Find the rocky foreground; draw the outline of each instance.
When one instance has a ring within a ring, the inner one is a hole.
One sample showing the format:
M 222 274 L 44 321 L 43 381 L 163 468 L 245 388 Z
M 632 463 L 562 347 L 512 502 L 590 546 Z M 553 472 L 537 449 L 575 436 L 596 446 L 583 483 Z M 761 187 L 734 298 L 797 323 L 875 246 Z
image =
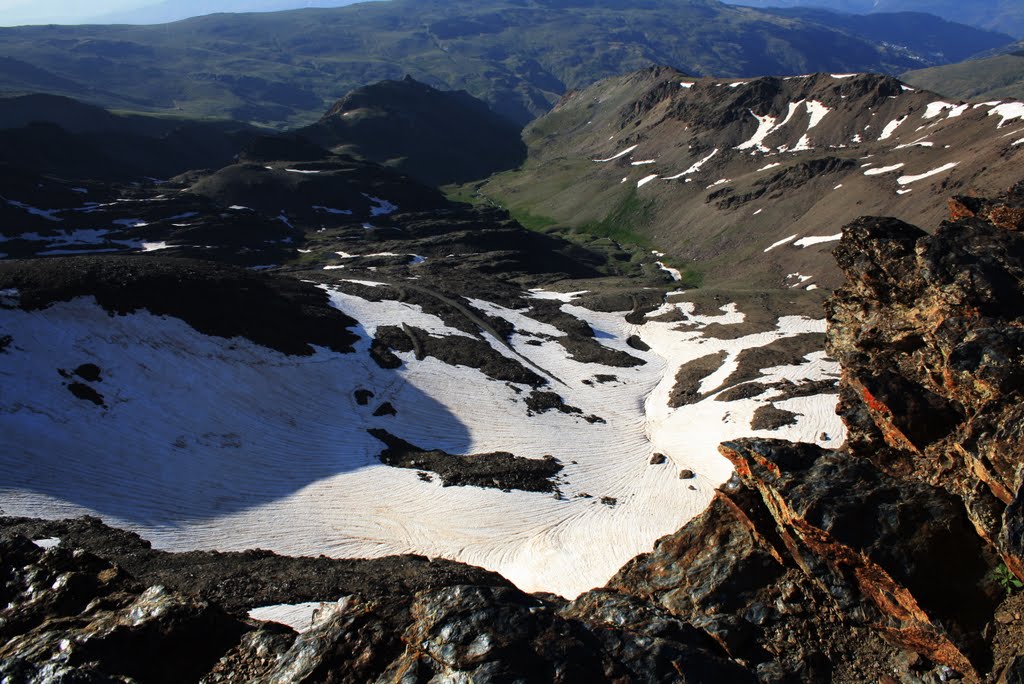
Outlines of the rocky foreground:
M 861 219 L 847 226 L 835 254 L 848 282 L 827 303 L 830 351 L 842 364 L 840 412 L 850 432 L 844 451 L 759 439 L 737 440 L 720 447 L 737 471 L 706 512 L 626 565 L 606 586 L 567 602 L 552 596 L 524 594 L 495 574 L 465 565 L 410 556 L 367 561 L 283 558 L 266 552 L 172 554 L 153 550 L 137 536 L 105 527 L 96 519 L 56 522 L 3 518 L 0 566 L 0 680 L 14 682 L 208 681 L 455 682 L 742 682 L 912 682 L 1024 680 L 1024 594 L 1016 593 L 1024 576 L 1024 235 L 1024 183 L 995 201 L 959 198 L 950 202 L 951 218 L 932 235 L 893 219 Z M 246 617 L 253 606 L 325 600 L 312 627 L 302 633 Z

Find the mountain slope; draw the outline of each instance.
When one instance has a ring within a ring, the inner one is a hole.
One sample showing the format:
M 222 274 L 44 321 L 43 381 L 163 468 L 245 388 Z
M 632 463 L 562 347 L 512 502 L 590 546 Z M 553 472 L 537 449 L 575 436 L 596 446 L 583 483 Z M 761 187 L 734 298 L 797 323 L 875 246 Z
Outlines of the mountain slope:
M 258 135 L 258 130 L 247 124 L 230 121 L 199 121 L 176 117 L 161 117 L 141 115 L 121 115 L 65 97 L 42 94 L 0 97 L 0 162 L 43 173 L 50 173 L 69 178 L 91 178 L 109 180 L 136 180 L 144 176 L 167 178 L 193 168 L 218 167 L 230 162 L 242 147 Z
M 336 152 L 354 153 L 371 160 L 391 166 L 431 185 L 464 182 L 489 176 L 493 172 L 517 167 L 526 158 L 526 149 L 520 138 L 519 129 L 488 109 L 487 105 L 464 92 L 441 92 L 407 77 L 401 81 L 385 81 L 352 91 L 336 103 L 318 123 L 298 130 L 297 134 Z
M 906 72 L 900 77 L 910 84 L 954 97 L 970 99 L 1024 99 L 1024 42 L 1017 45 L 1020 49 L 1004 54 L 969 60 L 953 64 Z
M 163 0 L 128 10 L 92 16 L 75 23 L 106 24 L 158 24 L 178 21 L 189 18 L 217 13 L 273 12 L 307 8 L 326 8 L 337 7 L 353 4 L 360 0 L 219 0 L 215 5 L 199 0 Z
M 669 68 L 657 68 L 602 82 L 567 96 L 554 110 L 525 129 L 531 156 L 522 170 L 502 174 L 481 185 L 478 192 L 522 215 L 546 218 L 547 222 L 624 240 L 639 239 L 677 259 L 677 264 L 704 270 L 705 284 L 736 287 L 835 286 L 838 275 L 828 250 L 836 232 L 829 229 L 863 215 L 890 215 L 921 222 L 936 222 L 943 212 L 933 201 L 934 192 L 972 192 L 1013 183 L 1024 151 L 1024 103 L 975 105 L 948 102 L 884 76 L 844 74 L 728 81 L 689 78 Z
M 734 0 L 729 0 L 731 4 L 755 7 L 773 8 L 778 7 L 800 7 L 825 8 L 842 12 L 871 13 L 892 13 L 905 12 L 926 13 L 942 17 L 948 20 L 992 30 L 1002 31 L 1018 37 L 1024 36 L 1024 8 L 1015 0 Z
M 398 0 L 330 9 L 298 10 L 286 13 L 208 16 L 162 26 L 21 27 L 0 30 L 0 51 L 10 61 L 0 64 L 0 88 L 46 91 L 113 106 L 223 116 L 278 125 L 311 123 L 343 92 L 373 81 L 410 75 L 432 86 L 466 90 L 511 120 L 522 124 L 548 109 L 567 88 L 583 87 L 598 79 L 654 64 L 670 64 L 694 74 L 737 75 L 802 73 L 813 70 L 898 72 L 948 61 L 930 56 L 926 26 L 904 46 L 892 47 L 816 22 L 779 16 L 707 0 L 638 0 L 634 3 L 489 0 L 485 3 L 443 0 Z M 990 48 L 1005 43 L 1004 37 L 992 33 Z

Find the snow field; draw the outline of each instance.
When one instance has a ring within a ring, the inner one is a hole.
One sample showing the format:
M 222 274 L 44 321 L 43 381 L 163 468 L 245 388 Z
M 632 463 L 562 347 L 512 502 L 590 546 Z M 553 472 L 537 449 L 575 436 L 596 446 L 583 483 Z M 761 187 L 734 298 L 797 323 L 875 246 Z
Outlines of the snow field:
M 376 326 L 408 324 L 438 335 L 466 335 L 415 305 L 330 292 L 332 303 L 359 321 L 357 352 L 340 354 L 321 349 L 310 357 L 289 357 L 238 338 L 229 340 L 202 335 L 181 321 L 140 312 L 111 318 L 88 297 L 36 311 L 0 310 L 0 324 L 15 339 L 0 363 L 5 392 L 0 401 L 0 466 L 8 476 L 0 486 L 0 504 L 7 514 L 56 518 L 90 513 L 139 532 L 160 548 L 175 550 L 264 548 L 287 554 L 366 558 L 406 552 L 456 559 L 498 571 L 527 591 L 546 590 L 570 597 L 605 582 L 622 564 L 705 509 L 716 486 L 729 477 L 732 467 L 716 452 L 720 441 L 750 434 L 750 418 L 763 399 L 717 402 L 711 398 L 673 410 L 667 403 L 681 364 L 724 349 L 729 359 L 705 384 L 709 390 L 731 372 L 740 351 L 789 336 L 824 329 L 824 322 L 785 316 L 769 331 L 726 341 L 705 336 L 701 329 L 711 323 L 736 324 L 745 318 L 733 305 L 712 316 L 694 316 L 692 303 L 667 304 L 650 317 L 677 310 L 685 320 L 629 325 L 620 313 L 598 313 L 570 304 L 576 293 L 534 292 L 534 297 L 561 300 L 563 310 L 590 323 L 600 343 L 647 360 L 645 365 L 625 369 L 575 362 L 556 340 L 562 332 L 525 314 L 475 299 L 468 303 L 484 313 L 503 316 L 516 327 L 509 346 L 484 334 L 497 351 L 543 369 L 554 378 L 544 390 L 558 392 L 568 404 L 605 419 L 604 425 L 555 411 L 529 416 L 521 400 L 531 388 L 488 380 L 478 370 L 399 352 L 405 364 L 397 370 L 381 370 L 366 354 Z M 437 477 L 424 482 L 414 470 L 385 467 L 376 457 L 384 446 L 365 431 L 378 426 L 418 446 L 465 454 L 503 450 L 534 459 L 550 453 L 563 464 L 558 495 L 469 487 L 443 487 Z M 844 437 L 834 412 L 834 394 L 783 402 L 802 415 L 797 424 L 764 435 L 815 441 L 825 431 L 835 447 Z M 88 362 L 100 366 L 103 381 L 88 383 L 104 396 L 105 408 L 73 397 L 56 371 Z M 806 364 L 763 370 L 766 381 L 834 376 L 837 365 L 813 353 Z M 373 408 L 387 400 L 396 407 L 397 417 L 372 417 Z M 630 349 L 625 340 L 635 333 L 652 348 L 648 353 Z M 368 406 L 359 406 L 352 395 L 359 388 L 375 392 Z M 698 473 L 694 480 L 679 480 L 682 467 Z M 654 452 L 664 453 L 669 462 L 651 466 Z M 614 381 L 596 382 L 597 374 L 615 376 Z

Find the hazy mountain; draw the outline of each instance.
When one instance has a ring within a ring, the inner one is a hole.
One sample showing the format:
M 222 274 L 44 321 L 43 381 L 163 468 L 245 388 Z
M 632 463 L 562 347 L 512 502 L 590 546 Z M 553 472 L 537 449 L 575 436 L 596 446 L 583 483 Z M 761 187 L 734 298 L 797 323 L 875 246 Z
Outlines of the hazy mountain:
M 900 77 L 911 84 L 936 91 L 952 97 L 996 100 L 1001 99 L 1024 99 L 1024 42 L 1020 42 L 1016 49 L 1005 53 L 948 65 L 906 72 Z
M 206 2 L 202 0 L 163 0 L 165 1 L 121 11 L 95 15 L 77 23 L 114 24 L 157 24 L 177 21 L 193 17 L 219 13 L 271 12 L 307 8 L 327 8 L 344 6 L 367 0 L 218 0 L 214 3 Z
M 395 0 L 331 9 L 313 9 L 279 13 L 208 16 L 160 26 L 101 26 L 23 27 L 0 30 L 0 88 L 53 92 L 108 106 L 229 117 L 281 126 L 312 123 L 344 92 L 377 80 L 402 78 L 406 74 L 437 88 L 468 91 L 514 122 L 524 123 L 548 109 L 567 90 L 652 64 L 670 64 L 688 73 L 736 76 L 817 72 L 879 71 L 893 73 L 960 60 L 976 52 L 1011 42 L 1007 36 L 964 27 L 958 40 L 945 40 L 951 27 L 942 20 L 922 16 L 912 22 L 872 23 L 856 26 L 834 16 L 795 18 L 703 0 L 636 0 L 632 2 L 523 0 Z
M 1024 5 L 1017 0 L 726 0 L 733 4 L 755 7 L 802 7 L 825 8 L 843 12 L 866 13 L 917 12 L 929 13 L 956 22 L 1004 32 L 1019 37 L 1024 37 Z

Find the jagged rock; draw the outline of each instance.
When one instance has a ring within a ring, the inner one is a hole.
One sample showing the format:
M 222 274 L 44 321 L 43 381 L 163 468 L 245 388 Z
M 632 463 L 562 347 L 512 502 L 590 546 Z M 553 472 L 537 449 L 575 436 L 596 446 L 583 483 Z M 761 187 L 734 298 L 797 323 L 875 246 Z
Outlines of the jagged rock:
M 850 445 L 886 472 L 938 486 L 959 497 L 979 534 L 997 548 L 1016 575 L 1024 577 L 1020 545 L 1014 542 L 1014 515 L 1009 508 L 1021 484 L 1021 394 L 1024 389 L 1024 335 L 1020 328 L 1024 301 L 1024 237 L 1003 219 L 1024 202 L 1024 185 L 1019 184 L 996 200 L 958 198 L 950 204 L 955 221 L 943 223 L 934 236 L 892 219 L 862 219 L 848 226 L 835 254 L 849 281 L 828 303 L 829 348 L 843 366 L 840 411 L 850 430 Z

